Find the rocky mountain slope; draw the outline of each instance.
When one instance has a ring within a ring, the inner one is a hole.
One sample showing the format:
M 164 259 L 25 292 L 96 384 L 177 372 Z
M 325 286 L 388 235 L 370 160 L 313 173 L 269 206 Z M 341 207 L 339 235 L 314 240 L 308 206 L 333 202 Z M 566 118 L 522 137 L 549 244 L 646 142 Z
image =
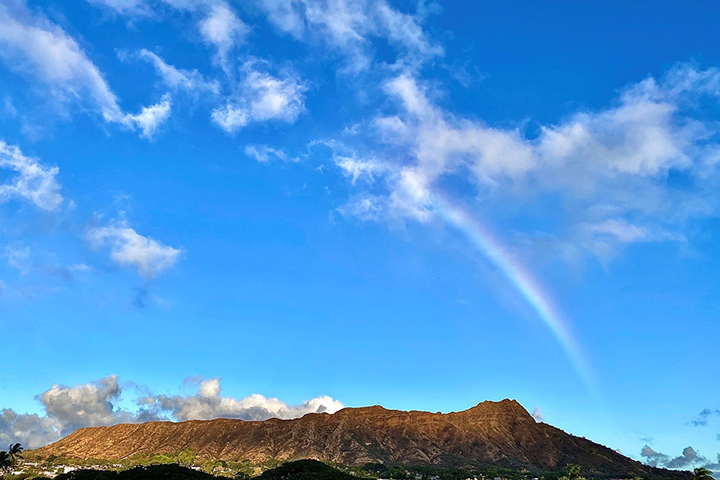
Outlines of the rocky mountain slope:
M 490 465 L 527 469 L 534 472 L 556 470 L 570 463 L 582 465 L 585 474 L 629 476 L 663 475 L 668 477 L 685 478 L 683 474 L 655 469 L 641 464 L 599 444 L 571 435 L 544 423 L 537 423 L 521 405 L 512 399 L 498 402 L 483 402 L 468 410 L 446 414 L 417 411 L 388 410 L 379 406 L 344 409 L 334 414 L 310 414 L 294 420 L 273 419 L 255 422 L 232 419 L 220 419 L 207 421 L 157 422 L 86 428 L 79 430 L 59 441 L 35 451 L 39 457 L 61 456 L 84 459 L 92 458 L 123 459 L 138 453 L 151 454 L 172 454 L 185 449 L 197 452 L 200 458 L 211 459 L 264 461 L 272 458 L 281 460 L 312 459 L 355 465 L 370 463 L 401 464 L 430 464 L 449 467 Z

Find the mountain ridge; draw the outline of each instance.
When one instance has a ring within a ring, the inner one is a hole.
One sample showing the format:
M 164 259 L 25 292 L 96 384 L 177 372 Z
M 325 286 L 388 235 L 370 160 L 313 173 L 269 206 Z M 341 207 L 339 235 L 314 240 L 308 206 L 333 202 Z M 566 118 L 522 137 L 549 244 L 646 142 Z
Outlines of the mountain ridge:
M 537 472 L 560 470 L 570 463 L 581 465 L 585 473 L 606 476 L 651 476 L 660 474 L 669 478 L 687 478 L 685 474 L 646 466 L 611 449 L 581 437 L 574 436 L 545 423 L 538 423 L 517 401 L 505 399 L 499 402 L 485 401 L 465 410 L 447 413 L 418 411 L 389 410 L 379 405 L 344 409 L 334 413 L 312 413 L 296 419 L 272 419 L 257 421 L 221 418 L 212 420 L 166 421 L 83 428 L 54 443 L 33 451 L 40 458 L 61 456 L 80 459 L 125 459 L 137 454 L 169 454 L 189 449 L 203 459 L 246 460 L 254 461 L 311 459 L 360 466 L 370 463 L 431 465 L 451 467 L 491 465 Z

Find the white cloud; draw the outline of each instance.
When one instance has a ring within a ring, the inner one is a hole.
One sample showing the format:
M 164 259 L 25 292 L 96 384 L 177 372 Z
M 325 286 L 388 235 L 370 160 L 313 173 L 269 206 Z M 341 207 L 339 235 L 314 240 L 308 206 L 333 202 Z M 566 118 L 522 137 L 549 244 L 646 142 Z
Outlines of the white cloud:
M 211 114 L 211 120 L 228 133 L 232 133 L 247 125 L 250 121 L 249 112 L 244 107 L 234 105 L 229 102 L 225 106 L 214 109 Z
M 217 81 L 208 81 L 196 70 L 188 70 L 180 69 L 168 64 L 156 54 L 145 49 L 143 49 L 137 54 L 142 58 L 152 63 L 160 76 L 167 87 L 176 91 L 183 91 L 191 93 L 202 93 L 206 92 L 215 94 L 219 93 L 219 85 Z
M 0 6 L 0 58 L 12 69 L 22 74 L 31 76 L 44 84 L 50 97 L 62 104 L 89 99 L 91 105 L 99 111 L 106 122 L 119 124 L 129 129 L 139 126 L 146 137 L 151 133 L 153 122 L 157 120 L 159 114 L 169 109 L 169 103 L 165 102 L 146 108 L 138 115 L 133 115 L 123 112 L 116 97 L 98 68 L 87 56 L 78 43 L 61 28 L 43 17 L 32 15 L 26 6 L 19 1 Z
M 385 172 L 387 168 L 383 163 L 373 158 L 369 159 L 359 159 L 355 157 L 341 156 L 334 156 L 335 163 L 342 171 L 346 177 L 350 177 L 352 185 L 355 185 L 358 179 L 365 178 L 368 182 L 373 182 L 376 176 Z
M 555 125 L 543 126 L 539 137 L 530 140 L 517 128 L 500 128 L 487 125 L 480 121 L 460 118 L 432 102 L 426 86 L 409 74 L 401 74 L 385 83 L 385 90 L 398 106 L 397 113 L 379 115 L 374 122 L 380 147 L 347 156 L 353 161 L 335 163 L 354 183 L 374 164 L 356 163 L 358 158 L 372 158 L 385 167 L 384 172 L 376 168 L 369 177 L 380 180 L 386 194 L 380 196 L 376 181 L 373 190 L 358 194 L 342 211 L 368 219 L 412 218 L 424 222 L 430 220 L 438 209 L 434 199 L 440 184 L 449 180 L 460 183 L 484 201 L 513 202 L 520 204 L 531 199 L 558 198 L 574 212 L 572 223 L 565 226 L 565 232 L 547 232 L 553 235 L 570 235 L 562 241 L 573 243 L 602 257 L 610 256 L 615 249 L 630 243 L 685 239 L 681 232 L 687 220 L 716 214 L 720 209 L 720 200 L 712 188 L 720 186 L 720 147 L 715 141 L 720 130 L 715 124 L 694 118 L 690 112 L 699 99 L 720 94 L 720 71 L 715 69 L 700 71 L 685 64 L 674 69 L 660 81 L 650 78 L 626 89 L 611 108 L 595 112 L 580 112 Z M 681 176 L 693 188 L 675 188 L 672 177 Z
M 8 408 L 0 409 L 0 439 L 3 443 L 20 442 L 27 448 L 37 448 L 57 440 L 80 428 L 91 426 L 105 426 L 119 423 L 134 422 L 158 419 L 145 412 L 132 412 L 118 407 L 122 392 L 116 375 L 112 375 L 97 381 L 71 387 L 55 384 L 51 388 L 35 397 L 42 405 L 45 411 L 44 415 L 18 413 Z
M 400 62 L 406 66 L 416 66 L 433 57 L 443 55 L 443 48 L 431 42 L 421 27 L 421 19 L 419 15 L 415 16 L 403 13 L 393 8 L 384 0 L 258 0 L 259 4 L 272 24 L 281 31 L 300 39 L 307 37 L 311 41 L 318 37 L 332 49 L 342 52 L 348 59 L 347 70 L 354 73 L 367 69 L 372 62 L 371 42 L 375 39 L 386 39 L 398 52 Z
M 17 270 L 22 274 L 27 274 L 30 270 L 30 247 L 18 248 L 14 248 L 8 245 L 5 250 L 5 256 L 9 265 Z
M 248 61 L 242 68 L 245 78 L 241 83 L 239 92 L 228 100 L 225 106 L 213 110 L 211 119 L 230 134 L 251 123 L 273 120 L 293 123 L 301 113 L 305 111 L 304 101 L 307 88 L 301 80 L 292 74 L 287 72 L 278 77 L 256 69 L 258 61 Z
M 102 6 L 107 7 L 121 14 L 130 15 L 145 15 L 149 14 L 150 10 L 145 0 L 87 0 L 89 3 Z
M 128 118 L 142 130 L 141 137 L 151 140 L 158 127 L 169 118 L 171 111 L 171 97 L 166 93 L 157 104 L 143 108 L 139 114 L 133 115 L 128 115 Z
M 290 74 L 285 74 L 283 79 L 256 70 L 249 64 L 246 68 L 247 76 L 244 87 L 249 99 L 249 110 L 252 117 L 258 121 L 274 119 L 292 123 L 304 110 L 304 93 L 307 89 L 298 78 Z
M 350 200 L 336 210 L 344 216 L 350 216 L 355 217 L 363 221 L 380 221 L 385 217 L 385 213 L 388 209 L 387 204 L 387 198 L 378 196 L 368 195 L 363 195 Z
M 163 0 L 155 3 L 163 3 L 179 10 L 191 12 L 197 17 L 201 17 L 197 21 L 197 27 L 204 43 L 217 48 L 217 60 L 223 68 L 228 69 L 228 55 L 234 46 L 243 42 L 250 29 L 238 16 L 228 2 L 221 0 Z M 112 9 L 119 14 L 134 16 L 141 15 L 146 15 L 152 12 L 151 4 L 146 0 L 87 0 L 92 4 L 99 4 Z
M 171 268 L 176 264 L 182 254 L 182 250 L 164 245 L 153 239 L 140 235 L 124 222 L 112 222 L 106 226 L 89 228 L 84 235 L 87 240 L 95 249 L 107 245 L 110 249 L 110 254 L 113 261 L 122 266 L 131 265 L 135 267 L 140 275 L 146 278 L 154 278 Z
M 62 427 L 61 434 L 64 435 L 84 426 L 96 426 L 109 425 L 118 421 L 118 416 L 113 404 L 117 402 L 122 391 L 118 383 L 117 376 L 113 375 L 102 379 L 98 382 L 70 387 L 54 385 L 38 397 L 49 417 L 56 419 Z
M 106 426 L 121 423 L 134 423 L 159 420 L 175 420 L 179 421 L 195 419 L 234 418 L 249 420 L 264 420 L 270 418 L 292 419 L 311 413 L 327 412 L 333 413 L 342 408 L 342 403 L 327 396 L 320 396 L 297 405 L 289 405 L 277 399 L 256 394 L 241 398 L 221 396 L 220 379 L 193 379 L 198 389 L 194 395 L 147 395 L 136 399 L 137 409 L 121 408 L 123 390 L 115 374 L 97 381 L 73 386 L 54 385 L 36 397 L 45 410 L 43 415 L 18 413 L 8 408 L 0 408 L 0 443 L 19 442 L 32 449 L 54 442 L 80 428 L 91 426 Z M 144 388 L 134 387 L 138 391 L 148 391 Z
M 60 187 L 56 177 L 60 170 L 56 167 L 45 167 L 36 159 L 24 156 L 17 147 L 8 145 L 0 139 L 0 168 L 14 171 L 18 174 L 8 182 L 0 185 L 0 203 L 16 198 L 25 200 L 46 211 L 54 211 L 60 208 L 64 199 L 60 193 Z
M 170 396 L 162 395 L 145 397 L 141 401 L 146 408 L 157 411 L 159 414 L 168 413 L 174 418 L 181 421 L 188 420 L 204 420 L 216 418 L 238 418 L 246 420 L 264 420 L 270 418 L 292 419 L 300 417 L 308 413 L 333 413 L 343 408 L 342 403 L 327 396 L 318 397 L 294 406 L 289 405 L 275 398 L 270 398 L 257 394 L 239 399 L 221 396 L 220 379 L 197 380 L 198 391 L 195 395 L 185 396 Z
M 249 27 L 246 26 L 227 3 L 222 2 L 211 6 L 207 17 L 200 21 L 199 28 L 205 42 L 214 45 L 218 50 L 222 62 L 233 46 L 244 39 L 245 35 L 249 32 Z
M 125 120 L 116 97 L 97 68 L 74 39 L 69 36 L 58 26 L 41 17 L 33 16 L 23 4 L 15 3 L 0 6 L 0 56 L 12 69 L 33 75 L 47 85 L 54 96 L 64 101 L 88 95 L 99 109 L 106 121 L 121 123 Z
M 276 158 L 283 161 L 298 161 L 298 159 L 293 157 L 289 157 L 285 151 L 276 149 L 265 145 L 261 145 L 247 144 L 244 150 L 246 156 L 253 158 L 259 162 L 264 163 L 270 161 L 272 157 Z

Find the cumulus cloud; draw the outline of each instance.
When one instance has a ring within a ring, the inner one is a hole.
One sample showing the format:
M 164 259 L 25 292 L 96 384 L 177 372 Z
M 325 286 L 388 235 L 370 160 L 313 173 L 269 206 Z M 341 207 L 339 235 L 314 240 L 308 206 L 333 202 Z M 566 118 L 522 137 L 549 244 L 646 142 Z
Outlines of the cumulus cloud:
M 264 420 L 270 418 L 276 418 L 287 419 L 300 417 L 308 413 L 333 413 L 343 408 L 342 403 L 327 396 L 321 396 L 297 405 L 291 406 L 275 398 L 270 398 L 257 394 L 240 399 L 221 396 L 220 379 L 215 378 L 206 380 L 196 379 L 192 380 L 197 384 L 197 394 L 186 396 L 177 395 L 173 396 L 161 395 L 143 397 L 140 401 L 145 407 L 156 412 L 160 415 L 167 414 L 180 421 L 197 419 L 204 420 L 216 418 L 237 418 L 245 420 Z
M 240 86 L 239 92 L 228 100 L 225 106 L 213 110 L 211 117 L 215 123 L 230 134 L 253 122 L 262 122 L 272 120 L 293 123 L 301 113 L 305 111 L 304 101 L 307 88 L 303 82 L 293 74 L 286 72 L 277 77 L 260 70 L 258 61 L 250 61 L 245 63 L 241 69 L 245 77 Z
M 40 209 L 48 211 L 57 211 L 63 203 L 63 198 L 60 192 L 60 186 L 57 180 L 59 169 L 55 167 L 48 167 L 41 164 L 37 159 L 24 156 L 18 147 L 10 146 L 0 139 L 0 169 L 12 170 L 18 174 L 6 183 L 0 184 L 0 204 L 12 199 L 20 199 L 30 202 Z
M 147 279 L 154 278 L 171 268 L 176 264 L 182 254 L 182 250 L 163 244 L 153 239 L 141 235 L 123 221 L 114 221 L 104 226 L 92 227 L 86 231 L 85 238 L 93 248 L 109 247 L 112 260 L 122 266 L 130 265 L 136 268 L 139 274 Z
M 699 101 L 717 101 L 720 69 L 699 70 L 691 65 L 678 65 L 660 80 L 649 78 L 625 89 L 612 107 L 599 111 L 578 113 L 557 124 L 543 126 L 537 138 L 528 138 L 519 128 L 493 127 L 479 120 L 458 117 L 433 102 L 429 87 L 409 73 L 403 73 L 387 81 L 383 90 L 397 105 L 396 111 L 378 116 L 373 123 L 377 134 L 373 139 L 380 147 L 368 147 L 367 138 L 350 161 L 335 163 L 353 184 L 363 175 L 376 180 L 372 188 L 360 189 L 344 212 L 357 212 L 366 218 L 390 220 L 408 218 L 426 223 L 435 217 L 439 210 L 437 201 L 442 185 L 450 181 L 467 187 L 467 191 L 482 199 L 518 203 L 532 199 L 556 198 L 572 209 L 574 222 L 565 226 L 563 231 L 547 233 L 563 242 L 607 258 L 617 249 L 633 243 L 656 241 L 684 241 L 683 227 L 689 220 L 717 214 L 720 204 L 715 187 L 719 186 L 720 144 L 716 143 L 720 132 L 716 124 L 695 118 L 693 107 Z M 378 178 L 386 193 L 378 189 Z M 693 186 L 680 189 L 679 184 Z
M 668 455 L 657 452 L 648 445 L 645 445 L 642 449 L 640 453 L 641 457 L 643 457 L 648 465 L 655 466 L 655 467 L 668 465 L 667 464 L 671 458 Z
M 716 462 L 711 461 L 701 455 L 691 446 L 684 448 L 681 454 L 675 457 L 655 451 L 646 444 L 642 449 L 640 454 L 647 464 L 652 466 L 673 469 L 685 469 L 701 467 L 707 468 L 713 471 L 720 471 L 720 453 Z
M 249 420 L 262 420 L 270 418 L 296 418 L 308 413 L 332 413 L 344 407 L 341 403 L 327 396 L 321 396 L 297 405 L 289 405 L 277 399 L 255 394 L 244 398 L 222 397 L 219 379 L 190 379 L 197 387 L 197 393 L 188 396 L 146 395 L 135 399 L 136 409 L 121 408 L 120 404 L 123 399 L 123 389 L 115 374 L 97 381 L 73 386 L 54 385 L 46 391 L 35 397 L 43 407 L 43 414 L 22 414 L 8 408 L 0 409 L 0 443 L 19 442 L 32 449 L 54 442 L 80 428 L 92 426 L 105 426 L 120 423 L 134 423 L 158 420 L 175 420 L 179 421 L 195 419 L 234 418 Z M 134 391 L 146 390 L 135 385 Z
M 38 399 L 43 405 L 48 417 L 56 419 L 61 427 L 60 434 L 65 435 L 79 428 L 87 426 L 94 426 L 109 425 L 132 417 L 122 411 L 115 409 L 115 405 L 119 400 L 122 390 L 119 386 L 117 376 L 112 375 L 97 382 L 69 387 L 54 384 L 50 389 L 39 395 Z
M 45 415 L 29 414 L 20 414 L 8 408 L 1 410 L 0 421 L 0 438 L 5 443 L 18 441 L 29 448 L 36 448 L 48 443 L 55 441 L 79 428 L 90 426 L 101 426 L 133 420 L 133 415 L 115 408 L 122 391 L 118 383 L 117 377 L 113 375 L 96 382 L 69 387 L 55 384 L 48 390 L 35 397 L 42 405 L 45 411 Z

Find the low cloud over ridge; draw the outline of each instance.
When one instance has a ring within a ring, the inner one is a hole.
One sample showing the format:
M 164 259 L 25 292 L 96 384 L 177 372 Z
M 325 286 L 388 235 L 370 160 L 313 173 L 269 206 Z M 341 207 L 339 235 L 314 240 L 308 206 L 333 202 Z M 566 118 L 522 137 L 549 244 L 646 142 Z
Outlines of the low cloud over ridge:
M 0 445 L 18 441 L 28 448 L 36 448 L 54 442 L 80 428 L 92 426 L 106 426 L 121 423 L 137 423 L 159 420 L 183 421 L 196 419 L 205 420 L 216 418 L 234 418 L 246 420 L 263 420 L 271 418 L 291 419 L 300 417 L 308 413 L 333 413 L 344 407 L 342 403 L 328 396 L 320 396 L 296 405 L 289 405 L 276 398 L 255 394 L 242 398 L 223 396 L 219 378 L 208 379 L 190 378 L 185 381 L 196 387 L 196 393 L 189 395 L 145 395 L 135 399 L 136 409 L 131 409 L 120 407 L 123 388 L 115 374 L 96 381 L 71 387 L 56 384 L 36 397 L 43 407 L 45 414 L 19 413 L 9 408 L 0 408 Z M 130 391 L 142 390 L 135 385 Z

